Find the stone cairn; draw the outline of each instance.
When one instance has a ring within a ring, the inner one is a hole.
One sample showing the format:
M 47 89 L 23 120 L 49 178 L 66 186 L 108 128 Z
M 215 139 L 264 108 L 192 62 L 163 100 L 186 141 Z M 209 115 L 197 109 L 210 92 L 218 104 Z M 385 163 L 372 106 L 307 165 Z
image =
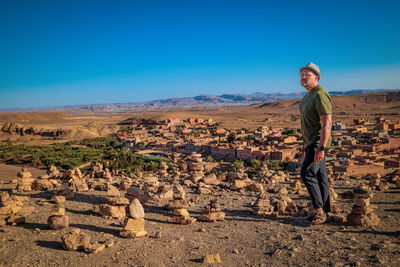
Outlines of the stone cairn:
M 186 193 L 184 189 L 181 185 L 177 184 L 173 186 L 173 200 L 170 201 L 169 204 L 168 208 L 173 210 L 173 214 L 172 221 L 174 223 L 185 225 L 186 225 L 190 224 L 196 221 L 196 219 L 192 217 L 191 218 L 187 209 L 189 205 L 189 201 L 185 200 Z
M 145 227 L 145 222 L 144 217 L 145 215 L 143 207 L 138 199 L 134 199 L 129 205 L 129 218 L 126 218 L 124 222 L 123 228 L 119 234 L 123 237 L 136 238 L 143 237 L 147 235 L 147 232 L 144 227 Z
M 174 183 L 178 183 L 179 181 L 179 179 L 181 175 L 181 173 L 178 167 L 179 166 L 173 166 L 170 171 L 170 174 L 173 180 L 172 182 Z
M 215 199 L 210 201 L 210 204 L 206 205 L 202 211 L 202 213 L 199 217 L 198 220 L 201 221 L 210 222 L 223 221 L 225 217 L 225 213 L 221 211 L 221 209 L 220 204 L 218 199 Z
M 90 191 L 86 181 L 83 177 L 82 173 L 79 168 L 75 168 L 75 169 L 64 172 L 63 178 L 64 182 L 68 183 L 68 185 L 72 187 L 73 191 L 84 192 Z
M 59 184 L 59 179 L 63 176 L 61 176 L 59 171 L 56 166 L 51 166 L 49 170 L 46 171 L 46 175 L 39 176 L 32 184 L 32 189 L 38 190 L 40 191 L 51 190 L 56 186 Z
M 193 183 L 197 184 L 198 181 L 203 178 L 204 174 L 204 164 L 200 154 L 193 152 L 188 158 L 188 160 L 186 161 L 190 179 Z
M 106 199 L 107 203 L 105 204 L 94 205 L 93 211 L 100 214 L 101 216 L 114 218 L 123 220 L 122 219 L 126 217 L 126 205 L 129 204 L 129 200 L 125 197 L 121 197 L 118 189 L 110 184 L 108 184 L 107 197 Z
M 170 178 L 168 171 L 168 166 L 165 161 L 160 161 L 157 171 L 158 176 L 162 179 L 166 179 Z
M 269 181 L 269 177 L 273 174 L 272 173 L 268 168 L 266 164 L 262 164 L 262 165 L 259 172 L 257 177 L 260 182 L 266 183 Z
M 371 174 L 373 175 L 368 175 L 364 178 L 370 181 L 368 185 L 370 189 L 374 190 L 383 191 L 388 189 L 389 188 L 389 184 L 383 181 L 382 181 L 381 177 L 382 178 L 380 174 Z
M 145 176 L 143 180 L 143 191 L 147 193 L 150 196 L 154 195 L 158 190 L 159 188 L 160 183 L 157 176 L 153 176 L 149 175 L 150 176 Z
M 33 178 L 31 173 L 29 172 L 27 168 L 23 167 L 21 171 L 17 174 L 18 179 L 17 180 L 17 186 L 16 190 L 19 192 L 28 192 L 32 191 L 32 187 L 31 186 L 35 179 Z
M 54 185 L 50 180 L 50 176 L 48 175 L 41 175 L 37 179 L 36 178 L 32 184 L 32 189 L 41 191 L 52 190 L 57 182 Z
M 230 173 L 227 178 L 229 180 L 228 181 L 232 182 L 231 189 L 232 190 L 237 190 L 244 189 L 248 186 L 253 183 L 248 177 L 248 176 L 243 165 L 239 165 L 237 168 L 237 171 L 233 173 Z
M 379 220 L 375 213 L 373 213 L 374 207 L 370 205 L 371 193 L 367 190 L 357 188 L 353 191 L 354 199 L 354 205 L 351 212 L 347 217 L 347 221 L 351 224 L 356 225 L 362 225 L 367 227 L 378 224 Z
M 54 230 L 60 230 L 65 228 L 69 226 L 69 216 L 65 214 L 65 197 L 63 196 L 54 196 L 53 195 L 52 200 L 56 202 L 56 205 L 54 206 L 49 218 L 47 222 L 50 228 Z
M 264 193 L 260 193 L 262 194 L 259 194 L 257 199 L 252 209 L 253 214 L 260 215 L 269 215 L 273 213 L 274 209 L 275 208 L 271 205 L 269 197 Z
M 46 171 L 47 175 L 51 176 L 50 177 L 50 179 L 55 179 L 62 178 L 59 175 L 60 173 L 56 166 L 52 165 L 49 170 Z
M 5 224 L 9 224 L 14 225 L 25 222 L 25 217 L 32 213 L 34 210 L 34 206 L 28 206 L 24 207 L 24 202 L 28 200 L 28 198 L 23 196 L 10 196 L 8 192 L 2 191 L 4 192 L 0 192 L 0 226 L 4 226 Z

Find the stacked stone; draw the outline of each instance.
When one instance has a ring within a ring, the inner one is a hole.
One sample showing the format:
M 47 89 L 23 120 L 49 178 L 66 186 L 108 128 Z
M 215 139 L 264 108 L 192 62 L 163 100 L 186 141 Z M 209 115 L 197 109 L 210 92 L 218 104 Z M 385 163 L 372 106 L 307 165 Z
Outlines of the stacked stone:
M 105 168 L 103 173 L 102 177 L 108 181 L 109 182 L 113 182 L 113 175 L 109 170 L 108 168 Z M 114 173 L 117 173 L 115 172 L 117 171 L 113 170 Z
M 375 174 L 364 178 L 369 179 L 369 186 L 372 190 L 376 190 L 380 191 L 387 190 L 389 186 L 388 184 L 383 181 L 382 182 L 381 175 L 379 174 Z
M 4 192 L 0 192 L 0 226 L 7 224 L 15 225 L 19 223 L 25 223 L 25 217 L 32 213 L 34 211 L 34 207 L 31 206 L 25 207 L 23 202 L 27 201 L 29 199 L 27 197 L 17 196 L 10 196 L 8 192 L 2 191 Z
M 370 206 L 371 193 L 367 190 L 359 189 L 355 189 L 353 193 L 354 197 L 354 205 L 351 212 L 347 217 L 347 221 L 351 224 L 357 225 L 370 226 L 377 224 L 379 220 L 375 213 L 373 213 L 374 207 Z
M 154 194 L 158 191 L 160 183 L 159 184 L 158 177 L 154 176 L 147 176 L 143 178 L 143 191 L 145 191 L 148 195 Z
M 119 189 L 123 191 L 126 191 L 132 184 L 132 179 L 127 177 L 123 179 L 122 179 L 119 185 Z
M 277 215 L 280 214 L 290 213 L 290 214 L 298 212 L 298 208 L 295 202 L 290 198 L 286 196 L 283 196 L 279 197 L 273 198 L 271 202 L 272 206 L 274 206 L 274 210 Z
M 50 228 L 54 230 L 60 230 L 65 228 L 69 226 L 69 216 L 65 214 L 65 197 L 63 196 L 55 196 L 51 199 L 56 202 L 56 204 L 53 208 L 49 218 L 47 222 Z
M 238 190 L 246 188 L 248 186 L 253 183 L 248 177 L 248 176 L 243 165 L 239 165 L 237 171 L 228 175 L 227 179 L 232 182 L 231 189 L 232 190 Z
M 144 203 L 149 200 L 149 195 L 138 186 L 133 186 L 127 189 L 127 193 L 125 195 L 126 198 L 130 200 L 139 199 L 141 203 Z
M 51 176 L 50 177 L 50 179 L 55 179 L 60 178 L 59 175 L 60 173 L 56 166 L 52 165 L 49 170 L 46 171 L 47 175 Z
M 275 208 L 271 205 L 269 197 L 264 193 L 260 193 L 252 209 L 253 214 L 260 215 L 269 215 L 273 213 L 274 209 Z
M 91 164 L 92 170 L 90 173 L 90 178 L 103 178 L 104 171 L 103 170 L 103 165 L 97 162 L 94 162 Z
M 185 199 L 186 193 L 184 189 L 181 185 L 177 184 L 178 185 L 174 185 L 173 192 L 173 198 L 174 199 L 169 202 L 169 209 L 173 209 L 173 215 L 172 222 L 179 224 L 186 225 L 190 224 L 196 221 L 196 219 L 192 217 L 191 218 L 187 209 L 190 203 L 186 200 Z
M 160 161 L 157 171 L 158 176 L 163 179 L 166 179 L 170 177 L 168 171 L 168 166 L 165 161 Z
M 196 184 L 197 184 L 198 181 L 203 178 L 204 174 L 204 164 L 200 154 L 193 152 L 190 156 L 186 162 L 191 181 Z
M 55 186 L 55 185 L 59 184 L 59 181 L 62 177 L 61 173 L 59 171 L 56 166 L 52 165 L 49 170 L 46 171 L 46 173 L 49 177 L 49 181 Z
M 81 172 L 79 168 L 75 168 L 75 169 L 65 171 L 63 177 L 63 182 L 69 185 L 74 190 L 72 191 L 85 192 L 89 190 L 89 189 L 88 185 Z
M 108 184 L 107 197 L 107 202 L 108 203 L 104 204 L 95 205 L 93 209 L 94 211 L 104 217 L 110 217 L 114 218 L 121 219 L 125 218 L 126 214 L 126 207 L 129 203 L 128 199 L 120 196 L 120 193 L 118 189 L 110 184 Z
M 260 182 L 267 183 L 265 182 L 269 181 L 269 177 L 273 174 L 272 173 L 268 168 L 266 164 L 262 164 L 262 165 L 258 174 L 258 179 Z
M 171 177 L 173 178 L 173 182 L 174 182 L 178 181 L 181 175 L 181 171 L 180 173 L 178 166 L 177 168 L 176 166 L 172 168 L 170 172 L 171 172 Z
M 147 235 L 147 232 L 144 227 L 145 225 L 144 215 L 145 215 L 143 207 L 138 199 L 135 199 L 130 203 L 129 208 L 129 218 L 126 218 L 124 222 L 123 230 L 121 230 L 120 235 L 123 237 L 136 238 L 143 237 Z
M 33 183 L 35 179 L 33 178 L 31 173 L 29 172 L 27 168 L 23 167 L 21 171 L 17 174 L 18 179 L 17 180 L 17 186 L 16 190 L 19 192 L 30 192 L 32 189 L 32 183 Z
M 199 221 L 212 222 L 219 221 L 223 221 L 225 217 L 225 213 L 221 211 L 220 204 L 218 199 L 216 199 L 210 201 L 210 204 L 206 205 L 202 211 L 202 213 L 199 217 L 198 219 Z

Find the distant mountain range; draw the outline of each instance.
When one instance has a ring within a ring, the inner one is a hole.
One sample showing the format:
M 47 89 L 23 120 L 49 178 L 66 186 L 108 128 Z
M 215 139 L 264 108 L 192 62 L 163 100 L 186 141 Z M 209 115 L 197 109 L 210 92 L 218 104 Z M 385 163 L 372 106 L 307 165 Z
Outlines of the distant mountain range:
M 193 97 L 174 98 L 155 100 L 145 102 L 131 103 L 96 104 L 88 105 L 71 105 L 60 107 L 48 107 L 37 109 L 23 109 L 3 110 L 6 111 L 17 111 L 48 110 L 65 110 L 82 112 L 83 111 L 99 112 L 110 111 L 123 111 L 139 109 L 149 109 L 189 107 L 216 107 L 227 106 L 246 105 L 263 102 L 272 101 L 276 101 L 300 98 L 304 96 L 306 92 L 286 93 L 269 93 L 267 94 L 258 92 L 249 95 L 243 94 L 225 94 L 218 96 L 206 94 Z M 356 90 L 342 91 L 329 91 L 330 96 L 349 95 L 381 92 L 398 91 L 399 89 L 375 89 L 373 90 L 357 89 Z

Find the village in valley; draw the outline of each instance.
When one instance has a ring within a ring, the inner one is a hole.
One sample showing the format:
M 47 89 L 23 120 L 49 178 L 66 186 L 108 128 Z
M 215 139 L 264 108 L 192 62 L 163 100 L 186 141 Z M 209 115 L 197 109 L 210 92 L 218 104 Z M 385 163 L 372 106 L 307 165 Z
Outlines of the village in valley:
M 287 162 L 287 171 L 296 171 L 300 165 L 302 139 L 300 129 L 287 128 L 283 129 L 274 129 L 266 123 L 255 131 L 251 131 L 244 128 L 237 130 L 227 130 L 218 126 L 212 119 L 189 118 L 184 121 L 177 119 L 168 119 L 158 122 L 146 122 L 130 125 L 128 133 L 118 137 L 123 140 L 127 148 L 138 149 L 140 153 L 166 155 L 176 164 L 181 155 L 187 155 L 193 152 L 200 153 L 214 167 L 216 161 L 238 161 L 250 160 Z M 400 128 L 400 123 L 387 121 L 382 117 L 377 117 L 371 122 L 361 118 L 355 119 L 353 124 L 348 126 L 338 121 L 334 123 L 332 128 L 333 146 L 329 151 L 328 158 L 331 172 L 337 175 L 347 175 L 360 178 L 365 175 L 374 173 L 383 176 L 388 172 L 400 168 L 400 162 L 398 156 L 400 145 L 400 138 L 394 136 L 394 132 Z M 336 159 L 329 162 L 329 158 Z

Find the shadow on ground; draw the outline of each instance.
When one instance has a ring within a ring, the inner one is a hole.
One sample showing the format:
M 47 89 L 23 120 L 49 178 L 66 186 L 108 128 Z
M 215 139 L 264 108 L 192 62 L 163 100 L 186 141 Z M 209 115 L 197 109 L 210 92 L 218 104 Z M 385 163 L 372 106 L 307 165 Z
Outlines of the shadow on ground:
M 64 249 L 61 242 L 55 241 L 50 241 L 38 240 L 36 242 L 35 240 L 36 244 L 37 245 L 41 247 L 48 248 L 56 250 L 64 250 Z

